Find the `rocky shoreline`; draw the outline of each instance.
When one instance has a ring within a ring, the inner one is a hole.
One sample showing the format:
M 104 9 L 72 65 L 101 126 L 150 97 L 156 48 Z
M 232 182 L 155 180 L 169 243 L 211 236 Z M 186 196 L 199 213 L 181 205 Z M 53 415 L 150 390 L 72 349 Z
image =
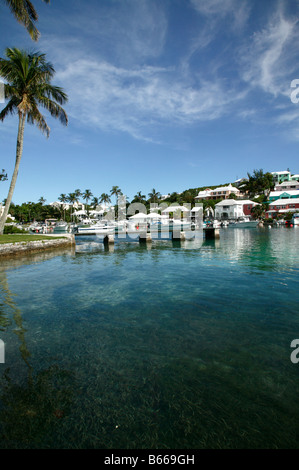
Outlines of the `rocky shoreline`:
M 75 239 L 74 235 L 70 234 L 61 235 L 62 238 L 55 238 L 51 239 L 51 235 L 48 234 L 49 240 L 40 240 L 34 241 L 0 244 L 0 257 L 16 255 L 37 252 L 70 246 L 75 245 Z M 60 236 L 59 234 L 55 237 Z

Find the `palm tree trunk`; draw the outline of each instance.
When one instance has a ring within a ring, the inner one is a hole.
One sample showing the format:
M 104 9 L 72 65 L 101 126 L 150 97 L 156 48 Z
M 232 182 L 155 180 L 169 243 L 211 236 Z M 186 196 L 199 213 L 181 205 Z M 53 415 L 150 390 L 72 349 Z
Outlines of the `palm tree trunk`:
M 25 113 L 19 111 L 19 123 L 17 140 L 16 153 L 16 160 L 13 174 L 5 206 L 4 211 L 0 219 L 0 235 L 3 235 L 4 227 L 9 210 L 17 179 L 19 168 L 23 150 L 24 131 L 25 125 Z

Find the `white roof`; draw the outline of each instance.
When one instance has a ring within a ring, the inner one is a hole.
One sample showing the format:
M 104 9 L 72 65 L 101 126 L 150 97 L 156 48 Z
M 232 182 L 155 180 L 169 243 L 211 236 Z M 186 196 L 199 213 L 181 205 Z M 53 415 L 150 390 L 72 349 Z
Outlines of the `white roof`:
M 269 195 L 269 198 L 274 197 L 280 196 L 280 195 L 285 193 L 292 196 L 298 196 L 299 198 L 299 190 L 284 190 L 280 191 L 271 191 Z
M 281 205 L 294 204 L 299 204 L 299 198 L 291 198 L 287 199 L 278 199 L 274 201 L 273 201 L 268 205 L 271 206 Z
M 277 186 L 290 186 L 295 185 L 299 183 L 297 180 L 292 180 L 288 181 L 285 181 L 276 185 Z
M 229 190 L 232 191 L 239 192 L 238 188 L 233 187 L 230 183 L 228 186 L 219 187 L 215 189 L 212 190 L 212 192 L 219 191 L 225 191 Z
M 216 204 L 215 207 L 218 206 L 225 206 L 242 205 L 255 205 L 259 204 L 249 200 L 242 200 L 226 199 Z
M 288 171 L 279 171 L 275 172 L 271 172 L 271 174 L 290 174 L 290 172 Z

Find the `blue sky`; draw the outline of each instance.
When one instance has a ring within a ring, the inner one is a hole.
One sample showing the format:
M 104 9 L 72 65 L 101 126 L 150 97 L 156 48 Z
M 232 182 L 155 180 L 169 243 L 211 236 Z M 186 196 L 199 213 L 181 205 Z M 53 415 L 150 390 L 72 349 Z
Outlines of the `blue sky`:
M 299 49 L 298 0 L 93 0 L 52 0 L 48 6 L 40 0 L 32 0 L 39 14 L 38 28 L 42 35 L 38 43 L 32 42 L 26 31 L 12 16 L 0 0 L 0 49 L 2 58 L 6 47 L 16 47 L 45 52 L 57 71 L 52 83 L 62 86 L 68 95 L 69 101 L 65 108 L 70 119 L 67 129 L 48 116 L 51 133 L 48 140 L 33 126 L 26 126 L 23 157 L 13 200 L 17 204 L 27 201 L 37 201 L 42 195 L 50 204 L 62 193 L 90 189 L 95 197 L 118 185 L 130 200 L 139 191 L 146 195 L 154 188 L 162 194 L 201 186 L 229 183 L 260 167 L 266 171 L 280 171 L 289 168 L 294 173 L 299 173 L 298 155 L 299 147 L 299 103 L 291 102 L 291 81 L 299 78 Z M 17 116 L 0 123 L 0 169 L 5 168 L 11 177 L 14 163 L 17 128 Z M 0 182 L 0 201 L 7 196 L 8 182 Z

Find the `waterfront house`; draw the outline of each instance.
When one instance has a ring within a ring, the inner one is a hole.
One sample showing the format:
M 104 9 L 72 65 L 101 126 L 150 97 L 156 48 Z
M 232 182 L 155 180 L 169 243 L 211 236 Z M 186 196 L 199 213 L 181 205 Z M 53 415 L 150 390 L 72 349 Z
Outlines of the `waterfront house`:
M 278 214 L 283 214 L 289 212 L 298 212 L 299 210 L 299 198 L 290 198 L 288 199 L 278 199 L 274 201 L 269 204 L 269 209 L 266 214 L 266 218 L 272 217 L 277 217 Z
M 221 199 L 228 199 L 234 193 L 235 197 L 239 197 L 241 193 L 239 189 L 229 184 L 228 186 L 218 187 L 214 189 L 213 190 L 208 188 L 204 191 L 200 191 L 196 197 L 195 196 L 195 201 L 197 202 L 203 199 L 210 199 L 214 200 Z
M 240 200 L 228 199 L 220 202 L 215 205 L 215 218 L 220 220 L 227 219 L 238 220 L 236 219 L 247 217 L 251 217 L 251 212 L 252 208 L 258 204 L 250 200 Z
M 279 199 L 294 199 L 299 198 L 299 190 L 289 190 L 281 191 L 275 190 L 277 191 L 271 191 L 269 195 L 269 201 L 271 202 L 275 201 Z
M 290 181 L 291 177 L 291 175 L 290 171 L 280 171 L 276 172 L 271 172 L 272 176 L 273 176 L 273 180 L 275 184 L 280 183 L 286 181 Z
M 287 181 L 280 183 L 279 183 L 276 185 L 275 186 L 274 191 L 280 191 L 295 190 L 299 190 L 299 181 L 295 180 L 289 180 L 291 181 Z

